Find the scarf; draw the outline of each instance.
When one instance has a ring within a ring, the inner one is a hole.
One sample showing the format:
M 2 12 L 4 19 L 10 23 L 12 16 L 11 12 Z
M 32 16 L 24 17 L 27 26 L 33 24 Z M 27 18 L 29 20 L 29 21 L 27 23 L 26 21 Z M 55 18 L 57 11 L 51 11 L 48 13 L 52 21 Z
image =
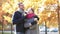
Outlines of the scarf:
M 35 14 L 33 13 L 29 14 L 28 13 L 26 17 L 28 18 L 26 19 L 29 19 L 35 16 Z

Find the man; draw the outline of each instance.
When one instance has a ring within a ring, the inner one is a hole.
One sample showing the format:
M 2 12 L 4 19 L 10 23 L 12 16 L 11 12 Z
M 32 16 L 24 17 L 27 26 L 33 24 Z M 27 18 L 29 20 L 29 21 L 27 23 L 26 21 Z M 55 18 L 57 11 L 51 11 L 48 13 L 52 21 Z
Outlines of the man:
M 16 34 L 24 34 L 24 17 L 25 19 L 24 12 L 25 14 L 24 10 L 24 6 L 23 3 L 19 3 L 18 6 L 19 6 L 19 10 L 14 13 L 13 20 L 12 20 L 14 25 L 15 23 L 16 25 Z

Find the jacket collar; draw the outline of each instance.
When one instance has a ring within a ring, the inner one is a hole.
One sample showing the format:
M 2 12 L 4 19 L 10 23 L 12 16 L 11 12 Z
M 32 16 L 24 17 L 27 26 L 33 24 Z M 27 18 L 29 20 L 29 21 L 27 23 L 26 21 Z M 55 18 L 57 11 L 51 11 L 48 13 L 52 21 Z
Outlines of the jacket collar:
M 18 9 L 17 11 L 21 12 L 19 13 L 24 13 L 24 10 L 23 10 L 19 8 Z

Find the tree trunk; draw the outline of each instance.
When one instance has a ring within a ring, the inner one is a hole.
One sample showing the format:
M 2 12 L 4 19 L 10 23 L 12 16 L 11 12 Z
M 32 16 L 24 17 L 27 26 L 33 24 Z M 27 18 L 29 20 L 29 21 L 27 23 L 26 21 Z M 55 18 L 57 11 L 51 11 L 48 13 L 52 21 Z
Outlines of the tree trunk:
M 5 0 L 0 0 L 0 21 L 2 25 L 2 34 L 3 34 L 4 26 L 3 27 L 4 20 L 3 15 L 2 4 L 4 1 Z
M 46 25 L 47 22 L 45 20 L 45 34 L 47 34 L 47 23 Z
M 60 14 L 59 16 L 60 12 L 59 2 L 58 0 L 58 5 L 57 12 L 58 18 L 58 22 L 59 34 L 60 34 Z
M 58 11 L 58 23 L 59 27 L 58 25 L 59 29 L 59 34 L 60 34 L 60 17 L 59 13 L 60 15 L 60 10 L 59 10 Z M 59 9 L 59 6 L 58 8 Z

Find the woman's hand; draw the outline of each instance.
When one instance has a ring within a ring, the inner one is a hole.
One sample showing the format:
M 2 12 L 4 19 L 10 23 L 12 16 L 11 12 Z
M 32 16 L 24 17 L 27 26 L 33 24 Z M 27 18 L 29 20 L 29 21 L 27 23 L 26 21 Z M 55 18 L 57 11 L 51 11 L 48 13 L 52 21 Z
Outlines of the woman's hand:
M 37 18 L 34 18 L 34 21 L 37 21 Z

